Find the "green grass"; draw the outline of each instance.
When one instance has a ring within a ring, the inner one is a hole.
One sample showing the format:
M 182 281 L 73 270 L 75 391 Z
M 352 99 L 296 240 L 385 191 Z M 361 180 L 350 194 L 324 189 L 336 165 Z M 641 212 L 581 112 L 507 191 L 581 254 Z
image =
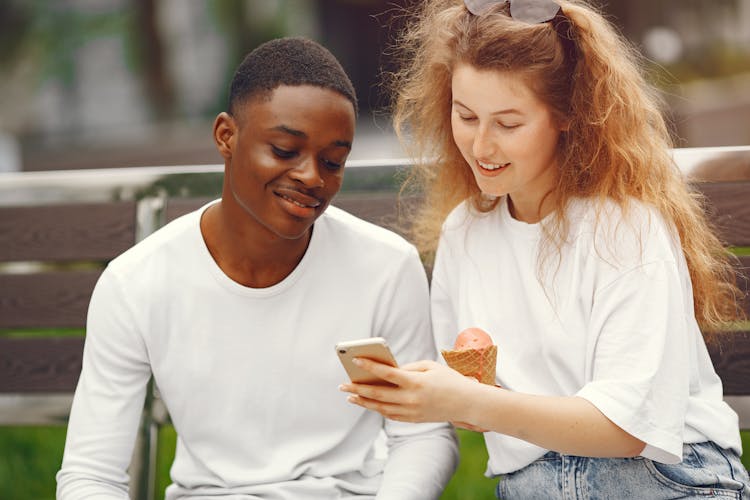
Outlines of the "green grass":
M 66 433 L 66 429 L 61 427 L 1 427 L 0 432 L 0 498 L 7 500 L 55 500 L 55 475 L 61 464 Z
M 32 338 L 55 337 L 78 336 L 84 336 L 85 332 L 83 328 L 56 328 L 52 329 L 48 328 L 38 328 L 36 329 L 0 329 L 0 337 L 7 338 Z
M 61 427 L 0 427 L 0 500 L 55 500 L 55 474 L 59 468 L 62 458 L 66 429 Z M 481 434 L 459 429 L 461 460 L 457 471 L 442 496 L 440 500 L 474 500 L 493 499 L 496 480 L 485 478 L 483 474 L 486 464 L 487 454 Z M 174 429 L 168 425 L 160 431 L 157 453 L 157 485 L 156 500 L 163 500 L 164 490 L 170 482 L 168 471 L 174 456 L 176 437 Z M 750 431 L 742 431 L 743 449 L 747 451 L 742 458 L 746 468 L 750 469 Z
M 465 430 L 459 428 L 458 433 L 460 445 L 460 461 L 456 473 L 450 481 L 441 497 L 441 500 L 472 500 L 495 499 L 494 493 L 497 480 L 488 478 L 484 476 L 488 456 L 482 434 Z
M 155 500 L 163 500 L 166 487 L 171 483 L 169 472 L 174 456 L 177 437 L 173 426 L 165 426 L 160 430 L 157 447 L 157 459 L 156 469 L 157 471 Z

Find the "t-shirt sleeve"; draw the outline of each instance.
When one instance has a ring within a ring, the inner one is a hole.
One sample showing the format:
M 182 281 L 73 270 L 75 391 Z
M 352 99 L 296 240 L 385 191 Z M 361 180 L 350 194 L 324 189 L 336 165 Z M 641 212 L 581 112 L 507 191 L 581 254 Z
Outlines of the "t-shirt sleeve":
M 663 259 L 644 263 L 635 267 L 596 291 L 591 312 L 589 350 L 587 357 L 588 383 L 576 394 L 593 404 L 614 423 L 630 434 L 646 443 L 642 456 L 665 463 L 675 463 L 681 460 L 683 427 L 689 391 L 687 319 L 685 315 L 685 297 L 677 266 L 674 261 Z
M 126 472 L 132 453 L 150 372 L 145 345 L 137 330 L 133 316 L 116 278 L 109 270 L 105 270 L 95 287 L 89 307 L 82 370 L 74 398 L 69 421 L 62 468 L 57 475 L 57 497 L 61 499 L 82 498 L 89 495 L 99 498 L 127 498 L 128 476 Z
M 385 428 L 389 444 L 389 458 L 386 464 L 382 483 L 378 498 L 402 498 L 407 499 L 438 498 L 457 466 L 458 456 L 457 442 L 452 427 L 446 423 L 427 423 L 415 424 L 385 419 Z M 378 335 L 386 338 L 399 364 L 426 359 L 436 359 L 436 351 L 431 332 L 429 310 L 429 293 L 425 271 L 415 248 L 411 247 L 401 263 L 394 271 L 390 289 L 384 291 L 384 299 L 380 309 Z

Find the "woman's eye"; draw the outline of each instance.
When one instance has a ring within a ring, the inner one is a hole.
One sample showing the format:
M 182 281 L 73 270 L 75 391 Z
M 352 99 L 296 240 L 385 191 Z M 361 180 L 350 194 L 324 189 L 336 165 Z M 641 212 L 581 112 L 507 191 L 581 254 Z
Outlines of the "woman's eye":
M 459 118 L 463 121 L 469 122 L 472 121 L 476 120 L 476 118 L 475 116 L 467 115 L 463 115 L 459 114 Z
M 504 129 L 514 129 L 520 126 L 520 124 L 514 124 L 498 123 L 498 125 Z
M 292 158 L 296 156 L 296 151 L 286 150 L 273 145 L 271 147 L 273 154 L 280 158 L 284 159 L 288 159 Z

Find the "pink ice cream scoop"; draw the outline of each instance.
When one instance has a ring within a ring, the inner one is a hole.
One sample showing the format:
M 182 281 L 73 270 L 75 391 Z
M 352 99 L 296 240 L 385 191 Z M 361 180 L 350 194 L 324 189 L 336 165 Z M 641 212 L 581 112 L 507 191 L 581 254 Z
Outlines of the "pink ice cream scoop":
M 480 382 L 490 385 L 495 385 L 497 350 L 489 334 L 480 328 L 470 327 L 460 332 L 456 339 L 453 350 L 442 350 L 441 353 L 449 366 L 464 375 L 476 378 Z
M 456 339 L 454 346 L 454 350 L 479 349 L 493 345 L 493 341 L 487 332 L 479 328 L 471 327 L 460 332 Z

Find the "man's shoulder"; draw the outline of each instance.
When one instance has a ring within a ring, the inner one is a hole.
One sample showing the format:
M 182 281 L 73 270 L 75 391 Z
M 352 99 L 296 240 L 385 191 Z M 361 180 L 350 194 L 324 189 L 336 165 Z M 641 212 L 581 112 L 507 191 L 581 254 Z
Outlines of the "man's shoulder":
M 110 262 L 108 266 L 113 270 L 128 271 L 128 272 L 140 269 L 152 262 L 162 259 L 173 259 L 185 253 L 187 241 L 191 238 L 191 234 L 199 222 L 200 214 L 196 211 L 182 216 L 168 223 L 150 234 Z M 181 252 L 174 252 L 175 248 L 182 248 Z
M 399 253 L 410 252 L 414 251 L 414 246 L 403 237 L 392 230 L 364 220 L 335 206 L 329 206 L 319 221 L 327 225 L 331 237 L 345 241 L 357 247 L 361 246 L 379 249 L 386 252 L 394 252 Z

